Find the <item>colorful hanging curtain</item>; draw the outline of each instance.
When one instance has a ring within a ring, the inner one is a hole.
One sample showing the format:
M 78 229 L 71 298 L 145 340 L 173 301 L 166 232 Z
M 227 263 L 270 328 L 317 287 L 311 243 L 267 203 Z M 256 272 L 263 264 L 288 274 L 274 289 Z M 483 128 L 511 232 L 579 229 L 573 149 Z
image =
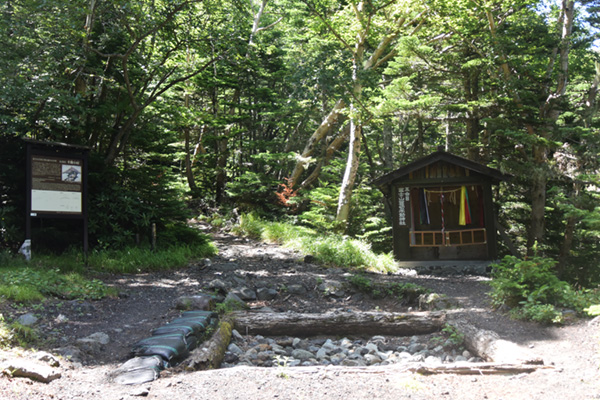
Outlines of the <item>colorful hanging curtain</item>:
M 481 186 L 477 186 L 477 193 L 479 205 L 479 221 L 480 227 L 484 228 L 485 226 L 484 207 L 484 203 L 483 190 Z
M 469 204 L 468 193 L 466 186 L 462 186 L 461 189 L 460 208 L 459 221 L 459 225 L 463 226 L 471 223 L 471 216 Z
M 420 189 L 419 192 L 419 197 L 420 219 L 420 223 L 425 225 L 429 225 L 430 223 L 430 219 L 428 207 L 428 203 L 426 197 L 424 189 Z

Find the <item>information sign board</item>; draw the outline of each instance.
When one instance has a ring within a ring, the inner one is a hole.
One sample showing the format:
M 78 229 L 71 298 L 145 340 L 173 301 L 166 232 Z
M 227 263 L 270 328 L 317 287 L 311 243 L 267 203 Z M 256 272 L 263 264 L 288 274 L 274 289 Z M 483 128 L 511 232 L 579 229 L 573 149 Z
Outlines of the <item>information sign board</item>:
M 83 160 L 79 158 L 56 157 L 37 155 L 31 155 L 31 212 L 34 216 L 37 212 L 47 213 L 80 214 L 83 212 L 82 194 L 83 190 L 82 179 L 83 181 Z

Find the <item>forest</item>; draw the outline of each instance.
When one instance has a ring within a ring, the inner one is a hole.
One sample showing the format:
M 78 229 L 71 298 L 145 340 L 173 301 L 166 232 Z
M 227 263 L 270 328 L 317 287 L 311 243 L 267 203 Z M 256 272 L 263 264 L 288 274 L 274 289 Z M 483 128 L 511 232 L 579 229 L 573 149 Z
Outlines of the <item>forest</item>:
M 379 253 L 391 252 L 391 226 L 383 195 L 371 182 L 384 174 L 443 147 L 448 152 L 494 168 L 512 177 L 494 190 L 499 221 L 522 256 L 554 259 L 553 274 L 577 287 L 592 287 L 600 283 L 600 125 L 598 87 L 600 80 L 600 5 L 599 1 L 499 0 L 71 0 L 7 0 L 0 5 L 0 28 L 4 43 L 0 48 L 0 236 L 1 254 L 14 254 L 24 239 L 25 200 L 24 138 L 83 146 L 90 148 L 89 209 L 90 242 L 94 250 L 146 246 L 153 223 L 158 226 L 159 244 L 167 247 L 194 239 L 185 221 L 199 217 L 216 225 L 241 218 L 285 222 L 297 227 L 362 240 Z M 49 247 L 70 245 L 57 222 L 42 229 L 56 229 Z M 500 242 L 502 255 L 509 250 Z

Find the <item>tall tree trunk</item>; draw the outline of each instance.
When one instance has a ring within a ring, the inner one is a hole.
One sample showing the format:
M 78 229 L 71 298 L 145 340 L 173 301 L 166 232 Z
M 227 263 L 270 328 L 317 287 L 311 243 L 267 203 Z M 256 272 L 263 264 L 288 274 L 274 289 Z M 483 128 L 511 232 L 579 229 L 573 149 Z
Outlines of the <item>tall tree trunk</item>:
M 216 167 L 216 180 L 215 184 L 216 198 L 216 203 L 221 204 L 225 198 L 225 189 L 227 182 L 227 176 L 226 169 L 229 156 L 228 146 L 232 128 L 232 123 L 225 130 L 218 141 L 217 146 L 218 153 Z M 248 41 L 248 47 L 245 55 L 245 59 L 250 58 L 250 50 L 253 45 L 257 33 L 263 30 L 268 29 L 281 21 L 281 17 L 277 22 L 266 27 L 260 27 L 260 21 L 263 15 L 269 0 L 262 0 L 258 11 L 254 12 L 253 2 L 251 2 L 252 11 L 254 15 L 252 29 Z M 239 85 L 234 91 L 231 102 L 231 106 L 228 113 L 231 116 L 235 115 L 241 95 L 241 90 Z
M 339 195 L 336 220 L 342 222 L 347 222 L 349 216 L 350 210 L 352 193 L 359 165 L 360 152 L 362 136 L 362 126 L 352 118 L 350 124 L 350 138 L 347 163 Z
M 467 158 L 478 162 L 480 158 L 479 145 L 479 141 L 480 123 L 478 113 L 475 107 L 478 106 L 469 105 L 468 111 L 466 113 L 466 137 L 468 141 Z M 479 71 L 465 70 L 463 77 L 463 85 L 466 99 L 468 103 L 472 104 L 478 100 L 479 84 Z
M 383 149 L 381 157 L 385 171 L 391 171 L 394 169 L 393 150 L 393 134 L 392 136 L 393 126 L 392 121 L 387 118 L 384 122 L 382 133 L 383 141 Z
M 574 215 L 569 215 L 567 219 L 564 230 L 564 235 L 556 268 L 558 276 L 562 278 L 566 269 L 566 264 L 570 255 L 575 235 L 578 218 Z M 573 192 L 571 196 L 571 200 L 576 206 L 582 187 L 581 183 L 577 182 L 576 181 L 573 185 Z
M 539 118 L 545 123 L 537 129 L 527 122 L 525 126 L 529 135 L 536 136 L 532 150 L 532 157 L 533 167 L 531 185 L 531 215 L 527 241 L 527 255 L 533 255 L 535 243 L 543 243 L 545 231 L 545 218 L 546 188 L 548 180 L 547 165 L 547 159 L 550 150 L 549 146 L 550 134 L 560 114 L 559 101 L 565 94 L 568 76 L 569 55 L 575 3 L 570 0 L 562 0 L 561 13 L 559 22 L 561 27 L 561 39 L 558 47 L 549 58 L 546 80 L 550 83 L 556 63 L 556 55 L 559 55 L 556 87 L 553 92 L 543 93 L 545 100 L 540 106 Z M 498 58 L 503 76 L 507 80 L 513 79 L 507 55 L 501 51 Z M 490 32 L 494 44 L 499 48 L 494 17 L 490 10 L 486 10 Z M 524 107 L 517 92 L 510 92 L 519 109 Z

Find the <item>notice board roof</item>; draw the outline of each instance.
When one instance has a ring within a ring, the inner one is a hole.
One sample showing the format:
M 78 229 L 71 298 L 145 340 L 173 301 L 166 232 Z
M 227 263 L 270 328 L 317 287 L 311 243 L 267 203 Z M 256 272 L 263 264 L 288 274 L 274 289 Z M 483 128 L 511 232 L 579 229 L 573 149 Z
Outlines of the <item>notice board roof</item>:
M 411 173 L 426 167 L 437 162 L 442 161 L 462 167 L 486 177 L 492 182 L 497 183 L 503 180 L 507 180 L 510 176 L 496 169 L 492 168 L 486 166 L 465 158 L 457 156 L 442 150 L 439 150 L 429 155 L 421 158 L 404 166 L 386 174 L 374 180 L 373 184 L 378 187 L 390 185 L 394 182 L 407 177 Z
M 36 146 L 59 149 L 64 150 L 70 150 L 87 151 L 91 150 L 89 146 L 78 145 L 74 145 L 60 142 L 45 141 L 27 138 L 21 138 L 27 143 Z

